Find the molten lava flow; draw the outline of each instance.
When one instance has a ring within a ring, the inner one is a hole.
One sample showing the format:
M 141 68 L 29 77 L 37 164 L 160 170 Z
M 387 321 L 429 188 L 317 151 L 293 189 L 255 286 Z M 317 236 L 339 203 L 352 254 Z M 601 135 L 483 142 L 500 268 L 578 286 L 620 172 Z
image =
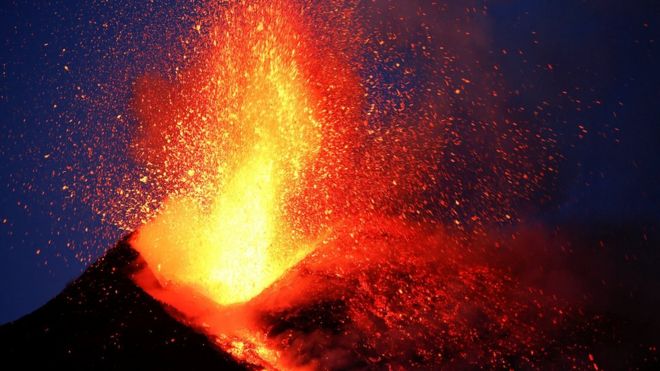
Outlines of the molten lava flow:
M 320 84 L 341 84 L 341 79 L 330 75 L 341 71 L 327 69 L 334 64 L 331 59 L 312 63 L 308 60 L 312 51 L 304 37 L 311 37 L 296 21 L 296 9 L 279 4 L 264 5 L 258 7 L 238 5 L 226 11 L 224 27 L 215 27 L 210 33 L 209 51 L 204 61 L 179 77 L 179 85 L 171 88 L 160 101 L 156 98 L 138 100 L 138 111 L 154 110 L 153 101 L 168 108 L 157 107 L 158 112 L 168 112 L 171 117 L 141 115 L 147 123 L 146 141 L 157 141 L 158 145 L 145 146 L 144 155 L 164 168 L 159 177 L 172 184 L 172 189 L 158 216 L 140 229 L 133 243 L 163 283 L 188 286 L 224 305 L 247 301 L 268 286 L 312 249 L 293 228 L 291 220 L 297 218 L 286 204 L 292 194 L 298 194 L 307 169 L 317 161 L 322 138 L 330 143 L 328 128 L 338 119 L 327 109 L 337 102 L 329 102 L 316 90 Z M 178 170 L 185 181 L 182 185 L 177 176 L 161 174 Z M 153 94 L 148 85 L 137 96 Z M 181 97 L 179 102 L 170 103 L 177 94 Z M 170 121 L 177 122 L 177 127 L 167 127 Z M 164 140 L 153 138 L 166 132 Z M 326 63 L 327 67 L 319 68 L 319 63 Z

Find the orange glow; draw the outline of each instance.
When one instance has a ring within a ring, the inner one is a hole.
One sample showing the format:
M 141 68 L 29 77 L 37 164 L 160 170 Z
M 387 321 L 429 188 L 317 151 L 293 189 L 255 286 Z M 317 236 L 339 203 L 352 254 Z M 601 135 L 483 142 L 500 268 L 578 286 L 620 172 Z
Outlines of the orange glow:
M 404 35 L 365 30 L 353 1 L 308 2 L 258 0 L 221 3 L 190 30 L 199 43 L 189 42 L 184 65 L 168 80 L 148 75 L 137 81 L 133 106 L 139 124 L 132 151 L 147 173 L 135 176 L 150 192 L 145 214 L 151 216 L 130 241 L 148 264 L 133 279 L 149 294 L 174 309 L 176 318 L 206 333 L 218 346 L 238 359 L 268 369 L 320 369 L 385 368 L 386 360 L 403 370 L 443 364 L 447 345 L 475 349 L 486 340 L 474 335 L 474 318 L 489 317 L 487 332 L 499 334 L 490 340 L 507 351 L 528 353 L 538 345 L 523 338 L 534 331 L 515 322 L 525 312 L 527 295 L 509 287 L 506 272 L 479 261 L 480 246 L 471 242 L 469 228 L 485 235 L 481 224 L 512 219 L 509 203 L 512 194 L 525 195 L 542 176 L 536 176 L 523 150 L 529 147 L 517 124 L 501 123 L 497 109 L 488 109 L 492 94 L 473 96 L 478 86 L 474 77 L 462 79 L 471 89 L 449 83 L 449 57 L 431 52 L 436 39 L 419 34 L 404 42 Z M 463 99 L 469 107 L 478 107 L 478 121 L 461 116 Z M 500 368 L 502 358 L 493 356 L 491 365 Z M 417 82 L 407 80 L 419 68 Z M 369 363 L 343 363 L 358 358 Z M 506 317 L 506 327 L 494 326 Z M 418 61 L 406 66 L 408 57 Z
M 224 305 L 248 301 L 272 283 L 311 250 L 303 234 L 293 230 L 288 197 L 299 193 L 306 169 L 317 160 L 322 139 L 327 141 L 333 117 L 310 81 L 338 71 L 328 71 L 332 60 L 325 60 L 325 71 L 306 60 L 312 51 L 300 35 L 306 31 L 295 22 L 296 9 L 275 4 L 256 7 L 239 5 L 227 11 L 224 20 L 230 28 L 212 28 L 209 33 L 210 52 L 205 62 L 180 76 L 181 86 L 176 87 L 185 98 L 180 107 L 169 107 L 170 117 L 151 118 L 153 127 L 145 129 L 147 141 L 158 141 L 156 137 L 169 130 L 176 134 L 160 139 L 157 154 L 147 153 L 146 157 L 155 162 L 160 155 L 163 166 L 178 167 L 182 176 L 160 176 L 175 185 L 156 217 L 141 228 L 132 242 L 155 272 L 162 284 L 188 286 Z M 178 128 L 161 127 L 160 121 L 176 121 Z M 339 78 L 329 77 L 328 86 L 337 85 Z

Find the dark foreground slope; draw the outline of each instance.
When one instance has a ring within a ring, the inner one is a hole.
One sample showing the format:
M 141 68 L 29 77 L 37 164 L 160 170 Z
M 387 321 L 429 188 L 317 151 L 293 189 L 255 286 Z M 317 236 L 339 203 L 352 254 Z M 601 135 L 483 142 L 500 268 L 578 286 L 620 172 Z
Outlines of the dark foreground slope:
M 130 276 L 137 268 L 138 255 L 124 240 L 93 265 L 79 278 L 70 284 L 55 298 L 34 312 L 16 321 L 0 327 L 0 352 L 3 366 L 14 364 L 22 369 L 31 369 L 35 366 L 46 366 L 50 369 L 156 369 L 161 370 L 246 369 L 231 358 L 214 347 L 205 336 L 178 322 L 167 313 L 164 307 L 134 284 Z
M 271 286 L 249 304 L 261 321 L 263 334 L 296 365 L 314 365 L 323 370 L 366 369 L 553 369 L 660 370 L 660 269 L 660 242 L 656 228 L 637 224 L 619 227 L 579 224 L 555 230 L 521 230 L 498 248 L 474 246 L 471 254 L 464 245 L 439 244 L 436 251 L 409 236 L 383 235 L 380 222 L 378 227 L 353 236 L 346 234 L 286 274 L 278 284 Z M 248 368 L 216 348 L 207 337 L 178 322 L 169 313 L 175 313 L 139 289 L 130 278 L 141 266 L 139 255 L 125 241 L 118 244 L 52 301 L 33 313 L 0 328 L 0 369 L 33 369 L 40 365 L 53 369 L 231 370 Z M 288 307 L 281 307 L 279 298 L 290 300 Z

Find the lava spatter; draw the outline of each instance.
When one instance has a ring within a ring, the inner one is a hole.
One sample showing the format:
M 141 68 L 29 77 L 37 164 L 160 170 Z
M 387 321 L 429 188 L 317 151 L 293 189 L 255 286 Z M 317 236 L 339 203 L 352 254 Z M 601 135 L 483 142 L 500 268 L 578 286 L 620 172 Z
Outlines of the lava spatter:
M 259 2 L 249 5 L 238 4 L 229 8 L 208 33 L 207 50 L 199 54 L 200 62 L 180 74 L 173 85 L 151 80 L 143 81 L 138 87 L 135 107 L 142 121 L 136 153 L 154 166 L 155 176 L 172 188 L 157 217 L 139 229 L 134 244 L 163 280 L 194 287 L 219 303 L 227 304 L 246 301 L 269 285 L 313 248 L 309 235 L 296 226 L 309 225 L 307 208 L 311 205 L 329 212 L 332 200 L 292 200 L 294 196 L 304 194 L 304 187 L 328 196 L 327 178 L 336 178 L 337 168 L 342 170 L 345 148 L 333 148 L 351 125 L 361 89 L 349 65 L 343 65 L 312 38 L 312 32 L 298 19 L 304 16 L 304 8 L 300 6 Z
M 522 318 L 552 315 L 530 307 L 526 300 L 547 300 L 543 295 L 525 293 L 500 269 L 469 260 L 461 250 L 470 250 L 473 238 L 483 236 L 487 223 L 511 220 L 516 199 L 528 197 L 543 174 L 530 162 L 532 133 L 504 116 L 494 97 L 464 102 L 486 88 L 473 88 L 475 79 L 462 73 L 444 51 L 434 50 L 429 28 L 421 27 L 410 35 L 358 27 L 374 20 L 359 5 L 338 1 L 322 7 L 300 2 L 258 1 L 224 5 L 194 28 L 201 39 L 186 65 L 171 82 L 149 75 L 137 82 L 133 107 L 139 122 L 132 153 L 149 174 L 143 181 L 157 183 L 166 193 L 156 215 L 139 228 L 132 243 L 150 266 L 136 280 L 148 293 L 176 308 L 183 321 L 190 321 L 215 339 L 219 346 L 241 359 L 270 368 L 333 368 L 396 365 L 406 368 L 454 365 L 516 366 L 507 359 L 544 348 L 544 334 L 529 339 L 525 332 L 534 330 Z M 497 76 L 483 74 L 485 87 Z M 526 357 L 522 364 L 534 366 L 534 357 Z

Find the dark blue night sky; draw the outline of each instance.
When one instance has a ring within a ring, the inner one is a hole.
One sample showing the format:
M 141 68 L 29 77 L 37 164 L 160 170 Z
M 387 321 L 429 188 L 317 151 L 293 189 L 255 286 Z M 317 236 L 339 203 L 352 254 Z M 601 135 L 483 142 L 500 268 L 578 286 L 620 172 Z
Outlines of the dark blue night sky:
M 158 55 L 159 39 L 135 37 L 150 27 L 156 30 L 178 20 L 182 2 L 157 5 L 110 5 L 79 1 L 6 1 L 1 5 L 2 51 L 0 55 L 0 177 L 0 324 L 17 318 L 43 305 L 86 267 L 74 254 L 82 250 L 97 258 L 124 233 L 105 223 L 82 199 L 68 199 L 72 196 L 63 190 L 70 176 L 65 167 L 71 163 L 63 154 L 78 141 L 87 140 L 86 134 L 75 131 L 67 122 L 97 125 L 122 113 L 103 110 L 90 119 L 87 101 L 80 99 L 81 91 L 93 91 L 95 83 L 112 80 L 106 74 L 126 71 L 125 85 L 112 87 L 125 93 L 113 107 L 125 106 L 131 93 L 130 79 L 155 67 L 131 53 L 132 48 L 153 48 Z M 660 170 L 657 163 L 660 158 L 660 3 L 653 1 L 587 1 L 563 0 L 555 1 L 487 1 L 494 50 L 524 50 L 524 56 L 503 64 L 503 74 L 510 86 L 529 85 L 530 96 L 519 98 L 533 102 L 546 96 L 559 98 L 564 90 L 571 97 L 553 99 L 551 125 L 557 135 L 562 159 L 558 177 L 546 190 L 552 197 L 534 217 L 548 224 L 580 224 L 637 225 L 654 234 L 660 218 Z M 122 57 L 112 60 L 104 58 L 108 49 L 123 45 L 127 48 L 113 53 Z M 553 73 L 537 74 L 538 66 L 552 65 Z M 96 75 L 94 79 L 84 78 L 92 70 Z M 124 43 L 116 43 L 118 37 L 129 39 Z M 581 139 L 580 124 L 587 132 Z M 92 166 L 78 161 L 75 166 Z

